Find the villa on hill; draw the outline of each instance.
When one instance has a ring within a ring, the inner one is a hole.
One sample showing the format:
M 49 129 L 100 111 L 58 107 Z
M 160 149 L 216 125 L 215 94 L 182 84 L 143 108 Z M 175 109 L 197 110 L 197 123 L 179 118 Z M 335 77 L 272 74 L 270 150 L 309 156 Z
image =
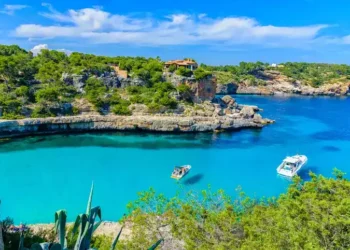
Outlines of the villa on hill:
M 194 61 L 189 59 L 184 59 L 186 60 L 172 60 L 165 63 L 165 70 L 168 71 L 169 67 L 173 65 L 176 67 L 177 70 L 179 67 L 184 67 L 190 69 L 192 71 L 198 68 L 198 64 Z

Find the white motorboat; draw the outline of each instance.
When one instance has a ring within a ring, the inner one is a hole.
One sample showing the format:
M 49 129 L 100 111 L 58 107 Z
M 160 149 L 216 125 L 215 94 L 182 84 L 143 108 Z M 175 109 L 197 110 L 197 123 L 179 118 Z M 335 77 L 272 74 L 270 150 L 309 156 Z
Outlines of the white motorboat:
M 291 177 L 295 176 L 300 169 L 306 164 L 308 159 L 307 158 L 305 155 L 294 155 L 296 156 L 286 157 L 277 169 L 277 173 L 284 176 Z
M 185 166 L 175 167 L 172 173 L 171 178 L 179 180 L 182 178 L 190 171 L 191 167 L 190 165 L 183 165 Z

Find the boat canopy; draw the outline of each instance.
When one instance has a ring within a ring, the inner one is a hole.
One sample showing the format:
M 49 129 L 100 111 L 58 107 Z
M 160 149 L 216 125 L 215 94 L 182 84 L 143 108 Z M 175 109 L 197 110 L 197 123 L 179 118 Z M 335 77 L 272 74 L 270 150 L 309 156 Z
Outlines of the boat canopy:
M 289 163 L 295 164 L 299 162 L 301 160 L 299 158 L 293 157 L 288 157 L 286 158 L 285 158 L 284 162 Z

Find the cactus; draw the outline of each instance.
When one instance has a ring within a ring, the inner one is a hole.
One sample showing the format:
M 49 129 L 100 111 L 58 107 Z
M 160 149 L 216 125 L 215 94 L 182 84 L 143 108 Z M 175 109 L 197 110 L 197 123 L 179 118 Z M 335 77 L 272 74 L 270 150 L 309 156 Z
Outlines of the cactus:
M 61 250 L 65 249 L 67 248 L 66 233 L 66 225 L 67 215 L 65 210 L 60 210 L 55 213 L 55 229 L 58 236 L 59 241 L 61 248 L 62 246 Z
M 75 250 L 85 250 L 90 248 L 90 244 L 93 232 L 96 230 L 101 223 L 101 208 L 99 206 L 97 207 L 91 208 L 94 187 L 92 183 L 92 185 L 88 201 L 86 213 L 78 215 L 73 227 L 72 234 L 74 235 L 77 231 L 79 227 L 79 232 L 77 241 L 75 245 Z M 100 220 L 100 221 L 95 223 L 96 218 L 97 216 Z

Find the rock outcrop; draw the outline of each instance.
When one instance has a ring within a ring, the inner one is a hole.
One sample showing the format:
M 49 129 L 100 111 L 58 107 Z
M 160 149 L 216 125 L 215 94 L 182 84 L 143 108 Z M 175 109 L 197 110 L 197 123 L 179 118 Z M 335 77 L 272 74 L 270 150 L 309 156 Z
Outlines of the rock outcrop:
M 350 95 L 350 82 L 341 82 L 329 84 L 325 84 L 317 88 L 304 84 L 300 81 L 296 81 L 281 74 L 280 72 L 271 70 L 267 70 L 256 75 L 257 78 L 261 80 L 265 84 L 258 84 L 257 86 L 253 86 L 247 82 L 233 83 L 222 84 L 218 84 L 216 91 L 216 93 L 221 95 L 228 94 L 245 94 L 268 95 L 286 95 L 284 94 L 293 95 L 318 96 L 326 95 L 324 96 L 341 96 Z
M 145 86 L 146 82 L 138 78 L 132 78 L 128 77 L 126 78 L 122 76 L 118 75 L 113 71 L 111 72 L 104 72 L 94 77 L 96 77 L 103 82 L 102 83 L 108 87 L 113 88 L 125 88 L 129 86 Z M 73 74 L 63 73 L 61 78 L 63 82 L 64 82 L 68 85 L 74 86 L 79 92 L 83 92 L 84 90 L 83 89 L 90 74 L 86 73 L 78 74 Z
M 219 130 L 231 130 L 247 128 L 261 128 L 267 124 L 274 122 L 268 119 L 264 119 L 256 113 L 260 110 L 256 106 L 246 106 L 237 104 L 233 98 L 229 96 L 221 98 L 216 98 L 214 103 L 206 102 L 192 109 L 188 109 L 178 114 L 148 115 L 143 114 L 128 116 L 106 115 L 91 115 L 69 116 L 46 118 L 39 118 L 15 120 L 0 120 L 0 137 L 22 136 L 39 134 L 62 133 L 93 131 L 107 131 L 111 130 L 128 131 L 143 131 L 166 132 L 211 132 Z
M 196 103 L 201 103 L 205 101 L 209 101 L 213 100 L 216 94 L 216 78 L 212 76 L 209 76 L 203 79 L 197 80 L 193 77 L 190 77 L 180 76 L 173 73 L 167 72 L 163 74 L 164 80 L 169 82 L 171 83 L 176 87 L 177 87 L 182 84 L 184 84 L 188 85 L 191 89 L 192 94 L 191 99 Z
M 232 95 L 237 93 L 238 85 L 239 84 L 233 83 L 229 83 L 225 84 L 217 84 L 216 90 L 216 94 L 221 95 Z

